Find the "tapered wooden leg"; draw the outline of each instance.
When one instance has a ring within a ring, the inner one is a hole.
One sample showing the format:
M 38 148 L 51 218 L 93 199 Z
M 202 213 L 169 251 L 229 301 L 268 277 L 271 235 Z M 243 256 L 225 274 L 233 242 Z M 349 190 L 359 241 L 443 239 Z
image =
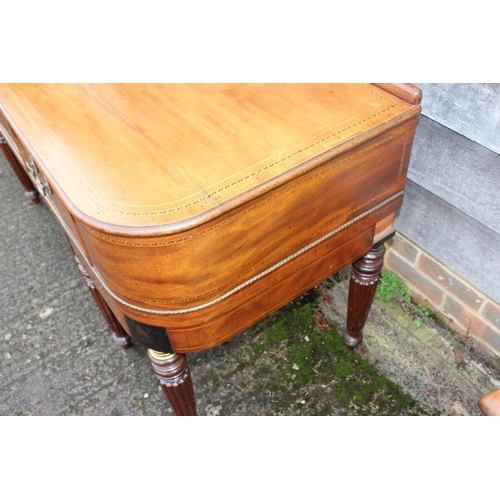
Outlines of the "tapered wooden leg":
M 149 349 L 147 353 L 153 369 L 160 383 L 164 393 L 170 403 L 173 410 L 179 416 L 196 416 L 197 412 L 194 391 L 192 381 L 185 354 L 163 353 Z
M 132 345 L 131 339 L 119 322 L 95 286 L 95 285 L 76 255 L 74 257 L 80 271 L 85 280 L 89 290 L 107 322 L 112 332 L 115 343 L 124 349 L 129 349 Z
M 12 152 L 10 148 L 1 134 L 0 135 L 0 148 L 10 165 L 12 169 L 25 189 L 25 195 L 32 203 L 37 204 L 39 203 L 39 196 L 38 192 L 31 181 L 28 175 L 23 168 L 19 163 L 16 157 Z
M 351 349 L 359 345 L 362 341 L 363 337 L 362 330 L 365 324 L 376 289 L 383 264 L 383 260 L 385 252 L 385 248 L 383 244 L 375 247 L 367 254 L 353 263 L 352 268 L 349 292 L 347 322 L 347 328 L 343 336 L 345 344 Z

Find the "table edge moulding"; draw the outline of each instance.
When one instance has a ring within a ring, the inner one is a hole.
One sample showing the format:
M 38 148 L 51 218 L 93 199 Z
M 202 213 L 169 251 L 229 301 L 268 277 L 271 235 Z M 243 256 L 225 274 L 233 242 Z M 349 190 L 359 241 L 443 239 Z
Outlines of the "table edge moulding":
M 176 415 L 197 415 L 196 403 L 186 354 L 221 344 L 348 265 L 352 264 L 345 343 L 351 349 L 362 343 L 362 333 L 383 264 L 384 242 L 394 234 L 392 222 L 402 202 L 412 143 L 420 110 L 421 91 L 410 84 L 1 84 L 0 89 L 0 147 L 24 189 L 26 197 L 36 204 L 42 199 L 61 226 L 74 253 L 76 264 L 111 330 L 116 343 L 127 350 L 136 342 L 147 346 L 150 363 Z

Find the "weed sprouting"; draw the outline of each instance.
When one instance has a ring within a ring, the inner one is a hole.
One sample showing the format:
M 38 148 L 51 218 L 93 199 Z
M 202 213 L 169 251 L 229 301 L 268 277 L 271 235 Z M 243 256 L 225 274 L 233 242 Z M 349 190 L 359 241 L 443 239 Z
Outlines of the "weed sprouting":
M 399 298 L 401 298 L 410 303 L 410 297 L 408 287 L 404 283 L 404 281 L 393 272 L 386 270 L 382 270 L 380 280 L 377 289 L 376 294 L 381 300 L 390 301 Z

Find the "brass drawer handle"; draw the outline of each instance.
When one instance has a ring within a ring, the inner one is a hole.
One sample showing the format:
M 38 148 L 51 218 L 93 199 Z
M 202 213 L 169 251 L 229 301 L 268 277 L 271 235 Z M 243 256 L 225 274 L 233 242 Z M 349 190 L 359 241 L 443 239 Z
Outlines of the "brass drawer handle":
M 39 170 L 37 166 L 31 157 L 27 165 L 28 173 L 36 188 L 43 196 L 47 196 L 47 194 L 52 194 L 52 190 L 49 184 L 46 180 L 41 181 L 38 176 Z
M 27 168 L 32 177 L 35 178 L 37 173 L 39 172 L 38 168 L 33 160 L 33 159 L 30 158 L 30 160 L 27 166 Z

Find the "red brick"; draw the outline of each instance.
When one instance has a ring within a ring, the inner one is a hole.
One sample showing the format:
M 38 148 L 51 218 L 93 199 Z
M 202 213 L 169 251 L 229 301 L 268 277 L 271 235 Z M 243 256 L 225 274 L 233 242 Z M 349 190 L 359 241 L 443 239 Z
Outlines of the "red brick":
M 387 243 L 387 247 L 396 252 L 401 256 L 407 260 L 413 263 L 415 262 L 418 253 L 418 249 L 413 245 L 398 234 L 397 234 Z
M 407 281 L 412 286 L 419 290 L 434 303 L 438 305 L 441 303 L 444 294 L 442 290 L 422 275 L 395 253 L 390 252 L 386 258 L 386 266 L 391 269 Z
M 480 336 L 487 345 L 493 348 L 493 350 L 500 354 L 500 331 L 492 328 L 488 325 L 484 324 L 484 326 L 480 334 Z
M 482 303 L 482 298 L 469 286 L 461 280 L 451 275 L 451 273 L 443 266 L 430 258 L 423 252 L 417 262 L 417 269 L 419 269 L 437 283 L 450 294 L 456 297 L 474 311 L 478 311 Z
M 500 306 L 497 305 L 489 301 L 484 308 L 482 312 L 483 317 L 489 321 L 499 329 L 500 329 Z
M 497 352 L 500 352 L 500 329 L 493 328 L 489 325 L 479 316 L 468 310 L 451 297 L 447 297 L 444 306 L 445 311 L 455 317 L 463 327 L 466 332 L 468 331 L 475 336 L 481 338 L 483 342 Z
M 495 350 L 489 345 L 487 345 L 481 341 L 475 340 L 474 344 L 474 348 L 478 350 L 484 356 L 487 361 L 487 363 L 493 366 L 500 371 L 500 349 Z
M 443 307 L 445 312 L 451 315 L 459 321 L 463 327 L 467 329 L 471 326 L 473 321 L 475 317 L 472 312 L 471 312 L 461 304 L 451 297 L 447 296 L 444 303 Z

